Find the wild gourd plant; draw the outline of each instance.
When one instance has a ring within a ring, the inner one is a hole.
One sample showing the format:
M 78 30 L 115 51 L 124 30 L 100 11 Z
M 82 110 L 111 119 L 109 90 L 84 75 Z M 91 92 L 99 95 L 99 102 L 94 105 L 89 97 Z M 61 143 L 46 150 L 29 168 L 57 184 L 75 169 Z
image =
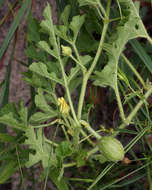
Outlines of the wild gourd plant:
M 12 102 L 1 110 L 0 123 L 10 126 L 14 129 L 16 136 L 12 136 L 7 134 L 0 134 L 3 141 L 11 144 L 7 151 L 7 154 L 1 153 L 3 157 L 3 166 L 0 179 L 0 183 L 4 183 L 17 169 L 24 167 L 29 168 L 39 163 L 41 164 L 43 169 L 42 178 L 45 182 L 45 190 L 48 177 L 52 180 L 59 190 L 73 189 L 105 189 L 120 181 L 117 177 L 106 179 L 112 169 L 118 166 L 117 162 L 123 160 L 127 151 L 150 130 L 150 125 L 144 128 L 140 128 L 133 139 L 124 148 L 120 141 L 116 139 L 116 135 L 123 133 L 124 128 L 131 124 L 134 125 L 135 118 L 139 120 L 137 113 L 139 110 L 147 108 L 147 100 L 152 92 L 152 87 L 146 78 L 146 82 L 125 54 L 125 49 L 128 42 L 133 39 L 139 38 L 144 38 L 152 45 L 152 40 L 148 34 L 139 16 L 139 5 L 134 3 L 130 0 L 117 0 L 113 5 L 110 0 L 105 1 L 95 0 L 77 0 L 78 7 L 76 15 L 71 16 L 71 5 L 66 5 L 57 24 L 53 24 L 51 8 L 48 3 L 43 14 L 44 18 L 40 23 L 36 20 L 31 18 L 29 22 L 28 31 L 28 47 L 26 51 L 29 61 L 34 60 L 29 66 L 28 72 L 24 74 L 24 80 L 28 82 L 35 90 L 34 101 L 29 111 L 20 100 L 17 109 Z M 105 128 L 91 126 L 91 105 L 85 101 L 85 97 L 88 81 L 91 81 L 94 86 L 107 87 L 114 92 L 120 114 L 121 121 L 118 122 L 118 126 L 109 131 Z M 120 62 L 127 66 L 132 74 L 132 81 L 125 73 L 120 66 Z M 132 92 L 127 101 L 128 109 L 124 108 L 123 102 L 127 92 Z M 152 161 L 149 160 L 141 169 L 148 166 Z M 95 39 L 94 32 L 100 39 Z M 18 153 L 16 159 L 16 149 Z M 28 148 L 22 148 L 27 145 Z M 66 172 L 69 172 L 69 178 Z M 103 133 L 104 130 L 109 132 Z

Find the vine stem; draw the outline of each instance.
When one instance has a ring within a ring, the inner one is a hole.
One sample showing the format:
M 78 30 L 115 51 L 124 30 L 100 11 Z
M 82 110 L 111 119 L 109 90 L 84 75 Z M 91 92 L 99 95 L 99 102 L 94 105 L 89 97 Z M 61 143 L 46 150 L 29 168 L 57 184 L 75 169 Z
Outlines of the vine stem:
M 84 129 L 80 129 L 81 134 L 86 138 L 87 137 L 87 140 L 90 144 L 91 145 L 94 147 L 95 145 L 96 144 L 89 139 L 91 138 L 88 138 L 88 135 L 82 130 Z
M 76 115 L 73 104 L 70 93 L 68 86 L 68 84 L 66 76 L 62 62 L 61 58 L 59 56 L 58 60 L 59 60 L 62 73 L 62 74 L 64 81 L 66 91 L 69 103 L 73 117 L 77 124 L 79 125 L 79 122 Z
M 96 145 L 96 147 L 87 152 L 87 158 L 90 158 L 88 157 L 94 154 L 98 151 L 99 151 L 99 149 Z
M 76 166 L 77 165 L 76 162 L 73 162 L 64 164 L 63 165 L 64 168 Z
M 60 146 L 56 143 L 52 141 L 47 139 L 46 137 L 45 139 L 43 140 L 49 144 L 53 145 L 53 146 L 57 147 Z
M 118 64 L 116 64 L 116 72 L 114 76 L 114 84 L 115 88 L 114 89 L 117 101 L 120 113 L 121 118 L 124 123 L 126 122 L 126 120 L 123 108 L 122 103 L 120 96 L 119 90 L 118 87 L 117 76 L 118 68 L 117 70 Z
M 62 75 L 64 80 L 65 86 L 66 91 L 69 103 L 73 117 L 77 125 L 80 126 L 79 120 L 77 118 L 74 108 L 71 97 L 70 92 L 68 86 L 68 84 L 66 76 L 62 62 L 61 58 L 59 57 L 60 66 L 61 66 Z M 80 131 L 83 136 L 85 137 L 86 136 L 85 132 L 81 129 Z M 94 145 L 90 139 L 88 139 L 88 141 L 91 145 L 95 146 Z
M 133 110 L 126 119 L 126 122 L 121 124 L 118 129 L 123 129 L 124 128 L 128 125 L 129 125 L 133 118 L 141 107 L 143 105 L 144 101 L 141 99 L 138 104 L 137 104 Z M 147 99 L 152 93 L 152 86 L 146 93 L 144 96 L 144 99 Z M 117 136 L 119 132 L 120 131 L 117 131 L 113 133 L 113 136 Z
M 84 74 L 86 72 L 86 68 L 80 63 L 81 62 L 76 59 L 75 58 L 74 56 L 70 55 L 70 56 L 81 68 L 81 69 L 83 72 Z
M 109 22 L 108 20 L 109 20 L 109 14 L 110 10 L 111 0 L 109 0 L 107 6 L 107 15 L 108 19 L 107 20 L 104 20 L 104 24 L 102 33 L 100 41 L 97 52 L 92 64 L 87 72 L 84 76 L 83 78 L 83 82 L 82 84 L 80 96 L 78 104 L 78 108 L 77 117 L 79 121 L 81 118 L 82 110 L 85 94 L 87 83 L 87 82 L 95 67 L 99 58 L 103 47 L 103 42 L 104 44 L 105 37 L 107 30 Z
M 98 5 L 101 10 L 102 13 L 105 18 L 107 18 L 107 14 L 104 8 L 100 2 L 100 0 L 98 0 Z M 103 17 L 102 16 L 102 18 L 103 18 Z
M 96 131 L 92 129 L 90 125 L 85 121 L 84 120 L 80 120 L 80 123 L 92 134 L 95 138 L 96 136 L 96 140 L 97 138 L 98 140 L 102 138 L 101 137 Z
M 82 69 L 83 75 L 85 74 L 87 70 L 86 70 L 85 66 L 83 66 L 79 53 L 75 44 L 76 43 L 71 43 L 72 46 L 75 52 L 77 58 Z
M 59 48 L 60 46 L 59 41 L 57 41 L 54 30 L 52 30 L 52 32 L 55 44 L 54 42 L 54 48 L 57 53 L 57 57 L 56 58 L 59 62 L 61 69 L 62 76 L 64 81 L 64 84 L 67 95 L 68 100 L 71 110 L 73 117 L 76 123 L 79 125 L 79 122 L 76 115 L 73 104 L 70 92 L 68 86 L 67 78 L 64 68 L 60 54 L 60 48 Z M 51 24 L 53 26 L 52 20 L 50 18 Z

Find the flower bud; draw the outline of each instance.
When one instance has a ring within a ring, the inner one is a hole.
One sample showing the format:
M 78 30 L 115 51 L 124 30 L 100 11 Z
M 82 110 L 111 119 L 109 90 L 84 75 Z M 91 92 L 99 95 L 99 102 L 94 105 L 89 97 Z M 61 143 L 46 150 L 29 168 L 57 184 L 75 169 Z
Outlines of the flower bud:
M 70 47 L 61 45 L 62 50 L 62 54 L 65 56 L 71 56 L 72 54 L 72 49 Z

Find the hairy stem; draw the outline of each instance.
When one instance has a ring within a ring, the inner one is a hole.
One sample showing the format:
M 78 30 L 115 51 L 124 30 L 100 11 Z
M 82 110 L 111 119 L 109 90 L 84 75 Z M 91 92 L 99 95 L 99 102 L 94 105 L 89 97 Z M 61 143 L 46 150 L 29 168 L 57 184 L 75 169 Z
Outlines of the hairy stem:
M 78 121 L 81 117 L 82 110 L 85 94 L 87 83 L 87 82 L 95 67 L 97 63 L 101 53 L 103 46 L 103 42 L 104 44 L 105 37 L 107 30 L 109 22 L 107 20 L 103 22 L 105 23 L 104 24 L 102 33 L 98 49 L 95 57 L 91 66 L 85 75 L 83 79 L 83 83 L 82 84 L 80 96 L 78 106 L 78 114 L 77 112 Z M 110 0 L 108 4 L 108 6 L 107 10 L 108 14 L 107 14 L 109 17 L 109 12 L 111 0 Z
M 121 124 L 118 129 L 122 129 L 126 127 L 128 125 L 129 125 L 132 120 L 141 107 L 144 103 L 144 100 L 142 99 L 141 99 L 138 104 L 137 104 L 133 110 L 126 119 L 126 123 Z M 146 93 L 144 97 L 145 100 L 152 94 L 152 86 Z M 119 131 L 117 131 L 113 133 L 113 137 L 114 136 L 118 135 Z
M 70 90 L 69 92 L 68 84 L 66 76 L 63 65 L 61 58 L 60 57 L 58 58 L 60 65 L 61 69 L 64 82 L 65 86 L 65 89 L 67 94 L 68 100 L 71 110 L 73 117 L 77 124 L 79 124 L 77 117 L 75 113 L 75 112 L 73 104 L 71 97 Z
M 117 70 L 116 68 L 115 78 L 114 76 L 115 89 L 115 93 L 118 105 L 120 113 L 121 118 L 124 123 L 126 120 L 123 108 L 122 103 L 120 96 L 119 89 L 118 88 L 117 75 Z
M 77 116 L 79 120 L 81 117 L 82 110 L 85 94 L 87 83 L 87 82 L 95 67 L 97 63 L 101 53 L 103 46 L 103 42 L 104 44 L 105 37 L 107 30 L 109 22 L 108 19 L 109 21 L 109 16 L 110 10 L 111 0 L 109 0 L 107 4 L 107 8 L 106 12 L 107 16 L 107 20 L 104 21 L 104 24 L 102 33 L 98 49 L 95 57 L 91 66 L 85 75 L 83 79 L 83 83 L 82 84 L 80 96 L 78 106 L 78 111 Z
M 90 125 L 86 122 L 82 120 L 80 120 L 80 122 L 91 134 L 95 137 L 97 138 L 95 139 L 99 139 L 97 140 L 101 139 L 101 137 L 96 131 L 92 129 Z
M 71 55 L 70 57 L 81 67 L 81 69 L 83 72 L 84 74 L 86 72 L 86 68 L 81 64 L 81 62 L 76 59 L 75 58 L 75 57 Z

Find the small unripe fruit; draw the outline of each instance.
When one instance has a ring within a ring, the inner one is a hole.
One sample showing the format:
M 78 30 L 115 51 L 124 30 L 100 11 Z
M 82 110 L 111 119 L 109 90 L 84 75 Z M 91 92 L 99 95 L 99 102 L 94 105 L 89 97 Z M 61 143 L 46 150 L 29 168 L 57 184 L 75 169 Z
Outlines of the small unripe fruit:
M 123 146 L 116 138 L 109 136 L 105 136 L 101 138 L 98 143 L 99 149 L 102 154 L 107 160 L 107 161 L 111 161 L 116 162 L 122 160 L 123 160 L 124 156 L 124 150 Z

